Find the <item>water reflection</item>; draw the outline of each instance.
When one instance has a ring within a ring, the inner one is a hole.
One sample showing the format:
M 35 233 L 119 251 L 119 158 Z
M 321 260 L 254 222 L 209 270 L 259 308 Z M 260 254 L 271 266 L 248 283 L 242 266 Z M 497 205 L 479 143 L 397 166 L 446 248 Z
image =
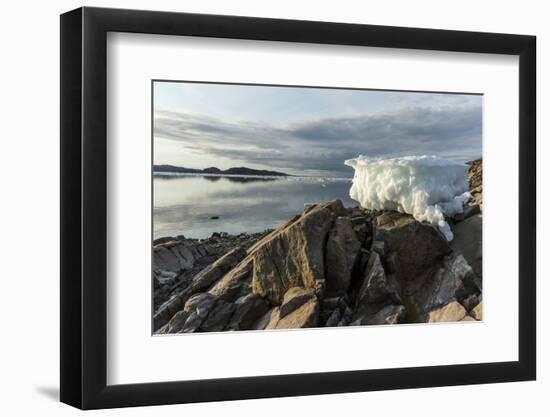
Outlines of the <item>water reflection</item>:
M 314 178 L 240 177 L 183 175 L 179 176 L 154 176 L 154 237 L 171 236 L 182 234 L 188 237 L 203 238 L 215 231 L 236 234 L 243 232 L 257 232 L 276 227 L 294 215 L 303 211 L 304 204 L 330 200 L 336 198 L 341 199 L 346 206 L 354 206 L 358 204 L 349 198 L 350 180 L 325 180 Z
M 168 180 L 175 180 L 185 178 L 195 178 L 199 177 L 204 179 L 208 181 L 215 182 L 221 180 L 222 178 L 231 182 L 243 183 L 256 182 L 268 182 L 277 180 L 278 178 L 274 177 L 248 176 L 247 177 L 241 176 L 227 176 L 205 175 L 166 175 L 155 173 L 154 177 L 159 179 Z

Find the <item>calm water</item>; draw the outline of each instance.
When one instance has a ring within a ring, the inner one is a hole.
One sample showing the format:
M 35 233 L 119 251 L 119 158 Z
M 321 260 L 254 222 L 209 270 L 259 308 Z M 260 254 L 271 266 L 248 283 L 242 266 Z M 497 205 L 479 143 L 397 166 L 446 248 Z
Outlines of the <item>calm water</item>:
M 274 228 L 294 215 L 303 211 L 305 203 L 321 202 L 337 198 L 342 200 L 345 206 L 352 207 L 359 204 L 349 198 L 350 179 L 287 178 L 218 177 L 183 175 L 171 177 L 154 176 L 154 237 L 183 235 L 193 238 L 205 238 L 213 232 L 227 232 L 234 235 L 243 232 L 259 232 L 269 228 Z M 210 219 L 216 215 L 220 219 Z

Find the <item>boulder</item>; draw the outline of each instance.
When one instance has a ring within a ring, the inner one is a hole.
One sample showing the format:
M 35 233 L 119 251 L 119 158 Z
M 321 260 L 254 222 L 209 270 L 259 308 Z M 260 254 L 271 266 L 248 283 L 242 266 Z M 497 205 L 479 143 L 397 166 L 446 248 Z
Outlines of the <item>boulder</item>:
M 440 308 L 434 310 L 429 313 L 428 320 L 429 323 L 442 322 L 451 322 L 460 321 L 464 319 L 467 315 L 467 313 L 463 306 L 457 301 L 453 301 L 448 304 Z
M 331 227 L 334 216 L 332 210 L 338 210 L 339 205 L 335 203 L 326 207 L 314 207 L 288 225 L 277 230 L 260 242 L 253 252 L 253 279 L 252 284 L 253 292 L 267 299 L 273 305 L 280 305 L 287 290 L 293 287 L 302 287 L 322 292 L 325 284 L 324 242 Z
M 319 304 L 316 298 L 314 298 L 304 304 L 284 317 L 278 317 L 277 323 L 270 323 L 266 328 L 286 329 L 318 327 L 319 323 Z
M 166 271 L 177 272 L 182 269 L 178 257 L 169 249 L 163 246 L 160 246 L 153 249 L 153 262 L 154 268 Z
M 358 292 L 356 302 L 356 310 L 361 314 L 366 306 L 371 304 L 392 303 L 400 303 L 400 297 L 397 284 L 393 278 L 387 276 L 381 261 L 380 256 L 377 252 L 373 251 L 370 255 L 365 271 L 361 286 Z
M 431 286 L 424 287 L 416 296 L 417 303 L 426 310 L 430 310 L 450 303 L 453 299 L 460 300 L 465 300 L 472 295 L 477 295 L 477 287 L 474 281 L 474 274 L 472 269 L 460 253 L 456 252 L 445 258 L 436 272 Z M 430 294 L 423 304 L 424 297 L 422 293 Z
M 153 317 L 153 326 L 154 330 L 156 330 L 168 323 L 173 316 L 184 307 L 185 302 L 188 298 L 180 294 L 173 296 L 161 305 Z
M 452 249 L 461 253 L 472 268 L 476 276 L 476 283 L 480 291 L 482 286 L 482 214 L 477 214 L 466 219 L 456 224 L 453 228 L 454 238 L 451 244 Z
M 386 259 L 389 271 L 394 275 L 399 287 L 400 293 L 408 312 L 407 322 L 424 322 L 429 319 L 428 313 L 449 303 L 454 299 L 461 301 L 473 294 L 478 295 L 479 291 L 475 282 L 475 275 L 471 267 L 459 251 L 453 252 L 449 244 L 441 233 L 429 225 L 418 222 L 408 215 L 392 212 L 387 212 L 375 218 L 375 231 L 376 239 L 384 241 L 387 245 L 389 253 Z
M 261 297 L 256 294 L 248 294 L 237 299 L 234 304 L 235 309 L 228 326 L 227 327 L 228 330 L 246 330 L 253 329 L 254 324 L 267 312 L 267 304 Z
M 194 279 L 192 285 L 194 293 L 208 288 L 221 279 L 224 275 L 238 264 L 247 255 L 246 250 L 242 247 L 237 247 L 220 258 L 211 265 L 199 273 Z
M 252 272 L 252 258 L 247 257 L 238 265 L 217 282 L 209 291 L 210 293 L 215 295 L 218 297 L 227 301 L 233 301 L 242 296 L 251 292 Z
M 202 293 L 193 296 L 187 301 L 183 310 L 188 316 L 182 329 L 180 332 L 194 332 L 199 328 L 208 315 L 213 306 L 216 304 L 217 298 L 209 293 Z
M 321 208 L 329 210 L 332 213 L 337 217 L 342 216 L 349 216 L 349 212 L 348 211 L 344 206 L 341 200 L 337 199 L 335 199 L 327 202 L 321 203 L 317 205 L 317 208 Z
M 314 290 L 309 290 L 299 287 L 293 287 L 288 290 L 285 294 L 282 303 L 280 307 L 279 318 L 283 318 L 284 317 L 298 308 L 307 302 L 311 300 L 316 298 Z
M 220 299 L 215 304 L 210 310 L 206 318 L 199 327 L 199 331 L 210 332 L 218 332 L 224 330 L 229 321 L 232 316 L 235 306 L 234 304 L 225 301 Z
M 188 313 L 180 310 L 168 321 L 166 325 L 162 326 L 158 333 L 162 334 L 173 333 L 178 333 L 182 331 L 184 327 L 186 321 L 188 317 Z
M 168 323 L 167 333 L 171 333 L 194 332 L 199 328 L 208 315 L 213 306 L 216 304 L 217 299 L 218 298 L 208 293 L 201 293 L 193 296 L 186 302 L 184 308 L 173 316 Z
M 445 256 L 451 254 L 451 249 L 445 237 L 435 228 L 428 224 L 418 222 L 410 215 L 389 211 L 375 218 L 374 225 L 375 240 L 383 241 L 388 248 L 386 249 L 396 253 L 396 266 L 399 277 L 406 285 L 409 281 L 413 281 L 427 269 L 432 266 Z
M 352 223 L 349 217 L 337 217 L 329 233 L 326 248 L 325 262 L 326 278 L 326 289 L 328 294 L 343 294 L 347 292 L 351 279 L 352 272 L 361 248 L 361 244 L 353 230 Z

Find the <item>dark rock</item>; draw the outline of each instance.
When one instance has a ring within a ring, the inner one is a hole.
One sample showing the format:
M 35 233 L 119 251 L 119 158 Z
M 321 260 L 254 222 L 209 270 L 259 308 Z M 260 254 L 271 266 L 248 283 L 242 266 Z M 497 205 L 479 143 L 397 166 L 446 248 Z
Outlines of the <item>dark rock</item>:
M 215 297 L 207 293 L 201 293 L 190 298 L 186 303 L 183 309 L 174 314 L 168 323 L 166 333 L 173 333 L 192 332 L 198 329 L 207 316 L 211 308 L 213 307 L 217 300 Z
M 402 305 L 388 305 L 373 314 L 365 314 L 356 319 L 351 325 L 378 325 L 397 324 L 403 322 L 406 316 L 406 308 Z
M 337 309 L 344 311 L 348 307 L 349 299 L 348 295 L 340 296 L 328 297 L 321 300 L 321 306 L 322 310 L 327 311 L 331 311 Z
M 441 262 L 426 270 L 423 275 L 419 276 L 416 281 L 418 285 L 417 287 L 409 286 L 409 292 L 403 292 L 402 296 L 408 312 L 407 322 L 426 322 L 430 312 L 448 304 L 455 300 L 462 302 L 473 294 L 478 295 L 479 293 L 474 282 L 474 274 L 471 268 L 460 253 L 453 253 Z
M 361 248 L 359 256 L 357 271 L 358 273 L 363 274 L 366 270 L 371 253 L 368 249 Z
M 358 224 L 360 225 L 355 225 L 354 224 L 353 229 L 361 245 L 364 245 L 369 235 L 369 229 L 367 225 L 368 224 Z
M 368 223 L 368 219 L 366 216 L 361 215 L 357 216 L 351 217 L 351 222 L 354 227 L 357 226 L 366 225 L 367 221 Z
M 385 242 L 380 240 L 374 240 L 371 245 L 371 251 L 378 253 L 380 256 L 385 257 L 387 253 L 387 248 Z
M 434 277 L 433 288 L 429 297 L 426 302 L 425 310 L 430 310 L 434 308 L 448 304 L 454 299 L 461 300 L 465 299 L 472 294 L 476 294 L 477 289 L 474 282 L 474 275 L 472 269 L 460 253 L 454 253 L 450 256 L 445 258 L 440 268 L 438 268 Z M 421 300 L 420 296 L 417 300 Z
M 227 254 L 231 258 L 228 252 L 240 246 L 239 258 L 246 254 L 246 249 L 270 232 L 266 231 L 261 233 L 249 234 L 244 233 L 237 236 L 233 236 L 226 233 L 218 233 L 219 238 L 214 240 L 187 239 L 182 235 L 178 236 L 176 241 L 172 238 L 165 239 L 161 238 L 160 243 L 154 250 L 153 265 L 154 307 L 155 311 L 153 321 L 155 330 L 166 324 L 175 313 L 180 310 L 191 295 L 208 289 L 209 285 L 217 286 L 220 294 L 225 301 L 232 301 L 250 290 L 251 282 L 251 267 L 248 276 L 243 279 L 242 275 L 238 275 L 239 267 L 223 264 L 230 259 L 226 259 L 219 264 L 213 265 L 221 255 Z M 225 281 L 219 287 L 215 281 L 228 267 L 230 271 L 224 275 L 230 275 L 226 281 L 223 276 L 219 281 Z
M 399 270 L 400 276 L 406 281 L 412 280 L 431 266 L 435 264 L 445 256 L 451 254 L 451 249 L 446 239 L 440 232 L 430 225 L 418 222 L 412 216 L 394 212 L 386 212 L 375 219 L 375 240 L 383 241 L 387 245 L 389 250 L 396 253 L 396 266 Z
M 176 241 L 178 239 L 168 236 L 170 237 L 163 237 L 153 240 L 153 246 L 170 242 Z
M 466 206 L 464 209 L 463 213 L 458 214 L 453 217 L 453 221 L 456 223 L 463 221 L 468 218 L 481 213 L 481 211 L 480 206 L 476 204 L 477 205 L 470 206 Z
M 341 322 L 346 323 L 346 325 L 351 322 L 353 315 L 353 311 L 348 307 L 347 306 L 342 314 L 342 318 Z
M 347 292 L 351 280 L 351 276 L 361 247 L 361 245 L 353 229 L 351 221 L 348 217 L 337 217 L 328 235 L 325 258 L 326 282 L 326 289 L 329 294 L 343 294 Z
M 333 297 L 329 297 L 325 298 L 321 301 L 322 309 L 325 310 L 333 310 L 339 308 L 340 304 L 341 297 L 335 296 Z
M 159 308 L 155 313 L 153 317 L 153 327 L 155 331 L 170 321 L 173 316 L 184 307 L 184 302 L 188 299 L 179 295 L 175 295 L 162 304 Z
M 407 311 L 407 321 L 414 322 L 421 322 L 425 320 L 429 302 L 441 283 L 442 277 L 437 275 L 444 257 L 451 254 L 452 250 L 444 236 L 431 225 L 420 223 L 410 216 L 395 212 L 385 212 L 374 219 L 375 231 L 375 239 L 383 241 L 387 246 L 387 264 L 393 278 L 394 278 Z
M 248 295 L 241 297 L 235 301 L 235 310 L 227 328 L 230 330 L 246 330 L 253 329 L 254 325 L 267 311 L 267 304 L 261 297 L 256 294 L 248 294 Z
M 180 331 L 173 331 L 171 324 L 169 333 L 194 332 L 199 328 L 208 315 L 213 306 L 216 304 L 217 298 L 209 293 L 202 293 L 193 296 L 187 301 L 183 310 L 183 314 L 187 314 L 187 318 Z
M 337 309 L 332 312 L 328 318 L 325 323 L 325 327 L 333 327 L 338 326 L 338 325 L 341 321 L 341 315 L 340 311 Z
M 211 332 L 218 332 L 224 330 L 230 319 L 231 318 L 235 308 L 235 305 L 227 302 L 223 300 L 217 300 L 216 304 L 210 310 L 207 317 L 200 326 L 200 331 Z
M 370 304 L 391 303 L 400 303 L 400 298 L 399 291 L 397 287 L 397 283 L 392 280 L 388 279 L 378 253 L 372 251 L 367 265 L 362 283 L 357 296 L 356 309 L 364 311 L 364 307 Z
M 269 328 L 274 328 L 279 318 L 279 307 L 274 307 L 269 310 L 253 324 L 252 329 L 255 330 L 263 330 L 268 328 L 268 326 L 272 326 Z
M 184 327 L 186 321 L 188 317 L 188 313 L 180 310 L 172 317 L 168 324 L 163 327 L 163 333 L 178 333 L 182 331 Z
M 464 257 L 473 270 L 476 276 L 476 282 L 481 292 L 482 282 L 482 214 L 477 214 L 455 225 L 453 229 L 454 238 L 450 245 L 454 251 L 459 251 Z
M 469 312 L 480 303 L 480 299 L 478 295 L 476 294 L 471 294 L 463 300 L 462 299 L 461 303 L 468 312 Z
M 182 269 L 177 256 L 171 251 L 167 248 L 163 246 L 159 246 L 153 249 L 153 262 L 155 267 L 167 271 L 177 272 Z

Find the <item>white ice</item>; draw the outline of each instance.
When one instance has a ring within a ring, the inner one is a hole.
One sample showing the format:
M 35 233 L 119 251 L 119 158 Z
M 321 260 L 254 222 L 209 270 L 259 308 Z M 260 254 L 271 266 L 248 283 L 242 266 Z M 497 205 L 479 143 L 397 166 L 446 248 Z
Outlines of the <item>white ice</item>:
M 354 168 L 355 173 L 350 191 L 350 197 L 360 203 L 363 208 L 382 210 L 393 210 L 410 214 L 419 221 L 427 222 L 437 227 L 450 242 L 454 237 L 449 225 L 445 220 L 444 214 L 450 216 L 463 212 L 463 206 L 468 197 L 467 165 L 435 156 L 410 156 L 387 159 L 373 159 L 360 155 L 359 157 L 345 161 L 345 164 Z

